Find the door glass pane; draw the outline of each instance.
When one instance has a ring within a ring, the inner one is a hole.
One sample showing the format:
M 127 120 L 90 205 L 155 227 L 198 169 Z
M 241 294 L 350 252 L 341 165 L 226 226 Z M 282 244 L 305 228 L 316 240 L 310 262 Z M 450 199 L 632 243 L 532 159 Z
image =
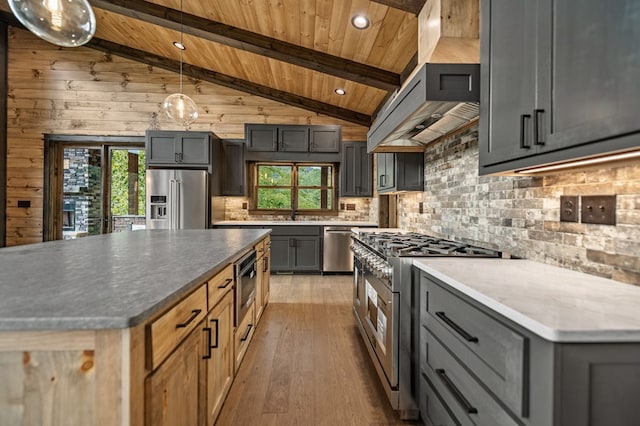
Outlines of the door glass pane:
M 141 229 L 145 229 L 145 151 L 129 149 L 111 149 L 110 206 L 111 232 L 118 232 Z
M 83 236 L 101 234 L 101 178 L 102 174 L 101 165 L 101 148 L 65 148 L 63 154 L 63 207 L 62 211 L 63 239 L 71 239 Z

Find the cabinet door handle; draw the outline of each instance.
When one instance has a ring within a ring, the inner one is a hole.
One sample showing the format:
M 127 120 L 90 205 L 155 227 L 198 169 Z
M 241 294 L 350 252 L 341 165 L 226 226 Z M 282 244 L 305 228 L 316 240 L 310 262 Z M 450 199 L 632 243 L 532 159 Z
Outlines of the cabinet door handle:
M 263 259 L 263 272 L 267 272 L 267 271 L 269 267 L 269 259 L 266 255 Z
M 471 335 L 458 325 L 452 320 L 446 316 L 445 312 L 436 312 L 436 315 L 457 333 L 468 342 L 478 343 L 478 338 Z
M 544 114 L 544 109 L 535 109 L 533 119 L 534 143 L 537 145 L 545 145 L 544 136 L 544 132 L 540 132 L 539 126 L 543 122 L 542 118 L 542 114 Z
M 219 289 L 224 289 L 228 287 L 233 281 L 233 279 L 230 279 L 230 278 L 225 281 L 225 284 L 221 285 L 218 286 Z
M 526 121 L 532 117 L 528 114 L 524 114 L 520 116 L 520 147 L 523 149 L 530 149 L 531 147 L 528 142 L 527 137 L 527 131 Z
M 195 309 L 191 311 L 191 314 L 189 318 L 182 323 L 180 323 L 176 325 L 176 329 L 179 328 L 184 328 L 188 326 L 201 312 L 201 309 Z
M 249 324 L 246 331 L 244 336 L 239 340 L 242 342 L 243 342 L 247 340 L 251 330 L 253 326 L 253 324 Z
M 207 353 L 201 358 L 204 359 L 211 359 L 212 356 L 211 351 L 212 347 L 211 343 L 212 337 L 212 329 L 208 327 L 206 327 L 202 329 L 206 334 L 207 332 Z
M 210 335 L 209 341 L 210 345 L 210 349 L 217 349 L 218 347 L 219 341 L 218 337 L 219 333 L 218 326 L 218 320 L 217 318 L 215 319 L 211 319 L 210 322 L 215 324 L 215 343 L 211 344 L 211 337 Z
M 453 395 L 458 402 L 468 414 L 477 414 L 478 410 L 469 403 L 468 401 L 446 374 L 445 369 L 435 369 L 438 376 L 447 388 Z

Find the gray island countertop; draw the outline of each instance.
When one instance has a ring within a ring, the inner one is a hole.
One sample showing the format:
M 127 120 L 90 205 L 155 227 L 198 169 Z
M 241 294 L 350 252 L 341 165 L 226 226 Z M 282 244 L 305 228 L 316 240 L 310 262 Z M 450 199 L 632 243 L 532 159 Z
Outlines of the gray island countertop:
M 58 241 L 0 249 L 0 330 L 64 330 L 87 329 L 119 329 L 135 326 L 151 315 L 181 299 L 268 234 L 267 230 L 213 229 L 209 230 L 151 231 L 137 231 L 88 237 L 67 241 Z

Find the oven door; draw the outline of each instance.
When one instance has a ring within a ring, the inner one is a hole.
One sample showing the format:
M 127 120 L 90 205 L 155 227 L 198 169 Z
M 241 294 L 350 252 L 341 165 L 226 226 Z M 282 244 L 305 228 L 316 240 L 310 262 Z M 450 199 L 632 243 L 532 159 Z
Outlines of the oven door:
M 398 383 L 398 320 L 399 294 L 391 292 L 390 288 L 384 282 L 365 268 L 364 279 L 365 299 L 363 327 L 389 382 L 391 388 L 397 389 Z
M 353 304 L 354 310 L 361 324 L 363 325 L 366 313 L 366 297 L 364 275 L 364 269 L 362 264 L 358 258 L 354 258 L 353 283 Z

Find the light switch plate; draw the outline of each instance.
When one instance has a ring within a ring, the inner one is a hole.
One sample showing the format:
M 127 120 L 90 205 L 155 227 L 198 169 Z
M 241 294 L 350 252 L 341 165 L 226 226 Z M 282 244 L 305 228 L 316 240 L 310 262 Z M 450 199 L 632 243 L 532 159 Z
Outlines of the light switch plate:
M 579 218 L 579 205 L 578 207 L 579 197 L 577 196 L 560 196 L 560 222 L 578 222 Z
M 595 196 L 581 196 L 581 223 L 587 223 L 596 224 L 615 225 L 616 221 L 616 195 L 599 195 Z

